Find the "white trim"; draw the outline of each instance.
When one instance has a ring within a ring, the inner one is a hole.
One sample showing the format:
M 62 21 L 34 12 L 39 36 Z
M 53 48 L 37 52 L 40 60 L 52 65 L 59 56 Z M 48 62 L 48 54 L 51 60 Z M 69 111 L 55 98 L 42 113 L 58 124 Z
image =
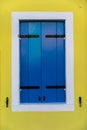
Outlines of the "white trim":
M 74 110 L 74 106 L 70 104 L 70 105 L 63 104 L 61 105 L 62 104 L 56 105 L 58 104 L 53 104 L 45 105 L 47 104 L 43 105 L 45 104 L 42 104 L 38 105 L 14 105 L 12 108 L 13 111 L 49 111 L 47 112 L 52 111 L 73 111 Z
M 13 12 L 12 15 L 12 111 L 73 111 L 74 109 L 74 53 L 73 36 L 73 14 L 69 12 L 59 12 L 61 13 L 55 12 L 21 12 L 22 13 L 17 12 Z M 33 19 L 34 20 L 46 19 L 48 20 L 53 19 L 57 20 L 62 19 L 60 20 L 65 20 L 66 32 L 66 42 L 65 46 L 66 50 L 66 103 L 64 104 L 37 104 L 31 105 L 33 104 L 27 104 L 21 105 L 19 102 L 19 40 L 18 36 L 19 32 L 19 20 L 23 20 L 24 19 L 29 20 Z

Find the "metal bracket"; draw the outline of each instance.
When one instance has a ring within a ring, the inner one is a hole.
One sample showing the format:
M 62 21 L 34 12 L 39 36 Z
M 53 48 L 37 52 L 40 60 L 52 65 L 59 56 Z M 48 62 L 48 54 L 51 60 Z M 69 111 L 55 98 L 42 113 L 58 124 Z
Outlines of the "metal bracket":
M 82 105 L 82 97 L 80 95 L 79 100 L 79 107 L 83 106 Z
M 10 98 L 6 97 L 6 108 L 8 108 L 9 104 L 9 99 Z

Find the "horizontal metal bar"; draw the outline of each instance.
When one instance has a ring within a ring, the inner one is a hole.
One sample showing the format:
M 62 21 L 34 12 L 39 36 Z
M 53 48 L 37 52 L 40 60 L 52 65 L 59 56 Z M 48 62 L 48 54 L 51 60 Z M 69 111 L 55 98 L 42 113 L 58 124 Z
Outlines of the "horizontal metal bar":
M 19 35 L 19 38 L 39 38 L 39 35 Z M 45 35 L 46 38 L 65 38 L 65 35 Z
M 45 35 L 46 38 L 65 38 L 65 35 Z
M 20 89 L 40 89 L 40 86 L 20 86 Z
M 46 86 L 47 89 L 57 89 L 64 88 L 65 89 L 67 87 L 63 86 Z
M 39 35 L 19 35 L 19 38 L 39 38 Z

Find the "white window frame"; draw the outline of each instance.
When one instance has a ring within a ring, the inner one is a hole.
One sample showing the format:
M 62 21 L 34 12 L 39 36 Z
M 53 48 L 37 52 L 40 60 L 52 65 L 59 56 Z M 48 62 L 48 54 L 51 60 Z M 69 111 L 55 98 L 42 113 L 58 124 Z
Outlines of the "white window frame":
M 12 111 L 74 111 L 74 52 L 73 35 L 73 16 L 72 12 L 13 12 L 12 15 Z M 20 69 L 19 60 L 19 36 L 18 38 L 19 30 L 19 20 L 32 20 L 30 19 L 37 20 L 65 20 L 65 31 L 66 37 L 65 48 L 66 68 L 66 103 L 61 103 L 51 104 L 53 103 L 47 104 L 20 104 L 20 97 L 19 99 L 20 91 L 19 92 L 20 84 L 20 78 L 19 73 Z

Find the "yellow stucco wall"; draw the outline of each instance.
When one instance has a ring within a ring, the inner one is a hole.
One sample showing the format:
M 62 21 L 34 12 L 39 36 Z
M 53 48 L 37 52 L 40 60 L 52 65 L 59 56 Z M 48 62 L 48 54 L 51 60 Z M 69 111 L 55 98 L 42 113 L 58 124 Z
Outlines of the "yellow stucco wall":
M 87 130 L 87 0 L 0 0 L 0 130 Z M 62 12 L 73 12 L 74 16 L 74 74 L 74 80 L 75 100 L 75 111 L 73 112 L 14 112 L 14 114 L 11 110 L 11 88 L 12 90 L 11 81 L 11 48 L 12 44 L 11 39 L 12 38 L 11 25 L 12 24 L 11 13 L 14 11 L 42 11 L 55 12 L 53 11 Z M 5 100 L 8 96 L 10 100 L 10 104 L 8 108 L 5 107 Z M 79 106 L 78 101 L 78 97 L 81 96 L 83 101 L 81 109 Z

